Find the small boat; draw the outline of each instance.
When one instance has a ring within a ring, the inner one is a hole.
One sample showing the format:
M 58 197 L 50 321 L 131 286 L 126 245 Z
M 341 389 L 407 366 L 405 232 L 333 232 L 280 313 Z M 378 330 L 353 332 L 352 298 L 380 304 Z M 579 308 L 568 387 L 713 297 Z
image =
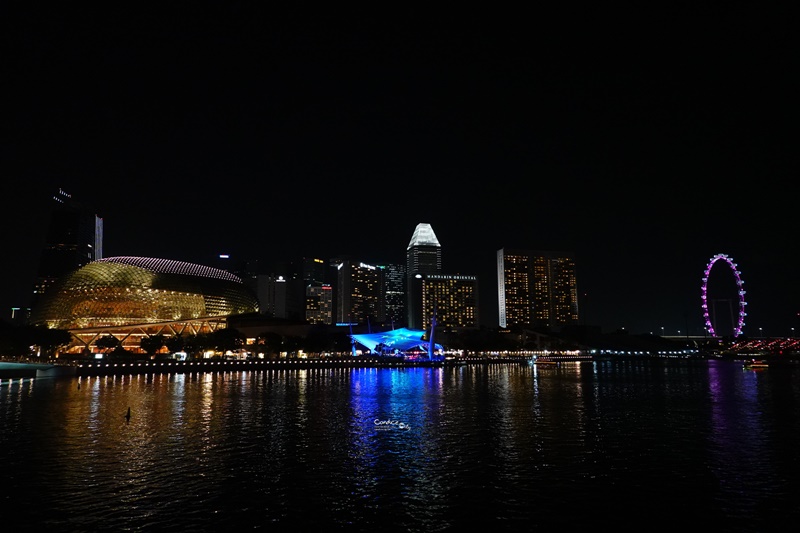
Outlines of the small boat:
M 558 365 L 558 361 L 537 356 L 533 356 L 528 363 L 530 365 Z
M 744 368 L 756 369 L 763 368 L 768 368 L 769 364 L 766 360 L 760 359 L 751 359 L 744 362 Z

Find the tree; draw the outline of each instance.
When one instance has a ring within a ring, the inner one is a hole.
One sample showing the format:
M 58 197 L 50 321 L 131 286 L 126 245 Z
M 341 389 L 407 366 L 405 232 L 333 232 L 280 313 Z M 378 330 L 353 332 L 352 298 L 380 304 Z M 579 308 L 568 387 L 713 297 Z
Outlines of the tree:
M 147 336 L 143 337 L 140 342 L 140 346 L 142 350 L 144 350 L 151 359 L 154 358 L 155 354 L 164 346 L 165 342 L 164 335 L 162 334 L 156 334 L 158 335 Z
M 297 358 L 302 342 L 302 338 L 298 336 L 284 336 L 282 344 L 282 350 L 280 351 L 285 351 L 287 353 L 287 357 L 292 358 Z
M 310 330 L 302 342 L 303 348 L 307 352 L 315 354 L 319 354 L 323 352 L 334 351 L 335 347 L 334 339 L 331 336 L 326 330 L 324 326 L 316 326 Z
M 173 353 L 184 351 L 185 345 L 185 340 L 181 333 L 167 338 L 164 343 L 170 352 Z
M 72 334 L 67 330 L 48 328 L 44 326 L 33 326 L 31 331 L 34 345 L 38 346 L 42 355 L 47 357 L 51 357 L 57 354 L 59 348 L 68 346 L 72 341 Z
M 3 322 L 0 331 L 0 354 L 9 356 L 20 357 L 28 357 L 31 353 L 31 346 L 33 342 L 32 336 L 30 332 L 30 328 L 17 326 Z
M 204 351 L 211 346 L 211 341 L 208 334 L 202 333 L 200 334 L 195 334 L 187 336 L 183 341 L 183 347 L 186 352 L 194 357 L 201 355 L 203 351 Z
M 281 335 L 270 331 L 266 331 L 259 334 L 257 338 L 257 345 L 263 347 L 263 350 L 267 355 L 269 359 L 273 359 L 277 358 L 277 354 L 280 352 L 282 339 Z
M 3 322 L 0 325 L 0 354 L 26 357 L 34 353 L 47 357 L 52 357 L 58 353 L 59 348 L 69 346 L 72 341 L 72 336 L 68 330 L 57 329 L 39 325 L 14 325 Z
M 236 328 L 224 328 L 215 331 L 211 334 L 212 344 L 216 350 L 225 353 L 228 351 L 235 351 L 241 348 L 245 342 L 244 336 Z
M 346 353 L 346 355 L 350 355 L 352 351 L 352 340 L 347 334 L 339 333 L 334 335 L 333 341 L 335 348 L 337 352 Z
M 134 354 L 125 349 L 120 342 L 111 352 L 113 356 L 114 360 L 127 360 L 132 358 Z
M 111 335 L 106 335 L 99 338 L 95 341 L 95 345 L 104 352 L 107 353 L 113 349 L 117 348 L 120 344 L 120 341 L 115 337 Z

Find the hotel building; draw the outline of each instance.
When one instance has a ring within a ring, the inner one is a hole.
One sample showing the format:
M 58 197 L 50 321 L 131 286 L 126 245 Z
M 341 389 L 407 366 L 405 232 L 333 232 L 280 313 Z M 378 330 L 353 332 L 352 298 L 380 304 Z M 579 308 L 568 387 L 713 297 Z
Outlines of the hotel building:
M 499 316 L 500 328 L 525 327 L 545 328 L 557 332 L 566 325 L 578 325 L 578 297 L 574 254 L 569 252 L 517 250 L 504 248 L 497 251 L 498 300 Z

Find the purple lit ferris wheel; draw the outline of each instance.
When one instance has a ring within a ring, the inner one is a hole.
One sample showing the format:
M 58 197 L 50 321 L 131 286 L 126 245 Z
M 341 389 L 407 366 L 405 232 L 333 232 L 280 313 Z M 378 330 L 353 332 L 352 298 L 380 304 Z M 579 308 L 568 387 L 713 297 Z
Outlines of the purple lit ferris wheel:
M 708 287 L 711 269 L 717 261 L 722 261 L 728 265 L 732 271 L 736 281 L 738 296 L 738 320 L 734 328 L 733 337 L 737 337 L 742 334 L 742 329 L 744 325 L 744 318 L 746 315 L 745 308 L 747 304 L 744 297 L 745 293 L 743 289 L 743 281 L 735 263 L 725 254 L 717 254 L 711 258 L 704 272 L 702 288 L 702 305 L 704 316 L 706 329 L 712 337 L 716 337 L 720 336 L 712 323 L 709 307 L 710 300 L 709 298 Z

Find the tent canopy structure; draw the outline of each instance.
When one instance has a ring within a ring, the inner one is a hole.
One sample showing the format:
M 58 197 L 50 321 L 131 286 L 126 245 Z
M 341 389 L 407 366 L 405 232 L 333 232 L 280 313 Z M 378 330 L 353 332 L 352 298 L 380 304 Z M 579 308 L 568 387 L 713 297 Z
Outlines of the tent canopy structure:
M 413 330 L 405 328 L 401 328 L 378 333 L 360 334 L 349 335 L 351 338 L 371 351 L 395 352 L 396 351 L 403 352 L 417 348 L 427 351 L 430 343 L 422 338 L 427 332 L 423 330 Z M 434 343 L 434 350 L 443 350 L 442 345 Z M 380 343 L 382 349 L 376 350 Z

